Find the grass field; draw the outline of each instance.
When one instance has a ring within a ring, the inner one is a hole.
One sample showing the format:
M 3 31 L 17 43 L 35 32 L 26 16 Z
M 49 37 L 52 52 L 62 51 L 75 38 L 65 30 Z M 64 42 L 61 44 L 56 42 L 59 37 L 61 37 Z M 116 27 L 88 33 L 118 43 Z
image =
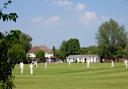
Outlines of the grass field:
M 16 88 L 14 89 L 128 89 L 128 70 L 126 70 L 123 64 L 116 64 L 116 65 L 115 69 L 111 69 L 110 65 L 112 64 L 106 63 L 101 64 L 99 63 L 95 63 L 91 64 L 91 68 L 90 69 L 86 69 L 86 64 L 78 63 L 80 64 L 71 64 L 71 66 L 69 69 L 68 64 L 48 64 L 48 68 L 46 71 L 44 68 L 44 64 L 39 64 L 38 68 L 36 69 L 34 69 L 34 74 L 32 75 L 29 74 L 29 69 L 28 65 L 25 65 L 24 73 L 22 76 L 19 72 L 19 67 L 18 65 L 16 66 L 14 72 L 13 70 L 13 74 L 15 77 L 14 82 L 16 86 Z

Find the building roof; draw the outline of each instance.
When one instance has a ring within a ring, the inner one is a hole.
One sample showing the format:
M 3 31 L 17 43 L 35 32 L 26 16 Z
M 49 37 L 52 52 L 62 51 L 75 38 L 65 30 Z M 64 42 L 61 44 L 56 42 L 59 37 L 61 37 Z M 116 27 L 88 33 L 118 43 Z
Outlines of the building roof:
M 34 53 L 39 50 L 41 50 L 45 52 L 46 53 L 52 53 L 52 50 L 50 49 L 45 45 L 40 45 L 42 46 L 34 46 L 27 52 L 32 53 Z
M 94 55 L 89 54 L 85 55 L 70 55 L 67 57 L 65 58 L 82 58 L 93 57 L 97 57 L 98 59 L 98 55 Z

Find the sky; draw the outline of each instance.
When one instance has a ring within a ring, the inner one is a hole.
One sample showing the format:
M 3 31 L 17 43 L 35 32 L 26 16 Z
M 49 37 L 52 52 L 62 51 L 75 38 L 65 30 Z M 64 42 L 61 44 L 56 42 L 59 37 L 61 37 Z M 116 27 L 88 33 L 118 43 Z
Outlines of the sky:
M 46 45 L 50 48 L 54 47 L 53 46 L 53 45 L 57 48 L 59 48 L 63 40 L 68 40 L 71 38 L 75 38 L 79 39 L 81 47 L 86 47 L 94 45 L 96 45 L 96 34 L 100 25 L 105 21 L 107 21 L 111 18 L 112 18 L 120 24 L 118 25 L 124 25 L 127 32 L 128 30 L 128 1 L 126 0 L 11 0 L 14 2 L 10 5 L 9 5 L 7 9 L 4 9 L 4 12 L 7 13 L 11 12 L 15 12 L 18 14 L 18 18 L 16 23 L 14 22 L 4 22 L 0 21 L 0 31 L 3 32 L 13 30 L 20 30 L 24 33 L 29 34 L 32 38 L 32 45 Z

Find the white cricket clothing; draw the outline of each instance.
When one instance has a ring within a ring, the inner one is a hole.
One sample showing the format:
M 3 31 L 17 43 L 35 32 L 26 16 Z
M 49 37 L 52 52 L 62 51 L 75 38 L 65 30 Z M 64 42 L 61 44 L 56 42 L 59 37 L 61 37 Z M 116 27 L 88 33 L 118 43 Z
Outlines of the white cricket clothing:
M 70 68 L 70 64 L 71 64 L 69 59 L 68 64 L 69 62 L 69 66 Z
M 114 61 L 112 61 L 111 66 L 114 70 Z
M 125 61 L 124 61 L 126 69 L 128 68 L 128 62 L 125 58 Z
M 87 68 L 90 68 L 90 60 L 87 60 Z
M 23 74 L 24 66 L 23 62 L 21 62 L 20 65 L 20 73 Z
M 45 62 L 45 71 L 47 68 L 47 62 Z
M 34 61 L 34 65 L 37 69 L 37 61 Z
M 32 63 L 29 65 L 30 69 L 30 73 L 32 76 L 33 72 L 33 64 Z

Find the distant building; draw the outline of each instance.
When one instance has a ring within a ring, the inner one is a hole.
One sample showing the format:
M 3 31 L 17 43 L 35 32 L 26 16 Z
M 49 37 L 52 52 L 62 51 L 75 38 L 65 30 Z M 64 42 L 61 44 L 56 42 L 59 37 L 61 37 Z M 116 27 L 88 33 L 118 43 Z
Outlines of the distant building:
M 90 55 L 86 54 L 88 55 L 70 55 L 67 57 L 66 58 L 67 63 L 68 61 L 73 62 L 78 62 L 76 63 L 82 62 L 83 63 L 87 61 L 88 60 L 90 60 L 90 62 L 100 62 L 100 59 L 98 55 Z
M 42 45 L 40 46 L 34 46 L 28 51 L 27 56 L 28 57 L 33 60 L 34 59 L 36 59 L 36 54 L 35 53 L 39 50 L 41 50 L 45 52 L 45 58 L 50 59 L 52 56 L 53 58 L 53 53 L 51 49 L 49 49 L 46 45 Z

